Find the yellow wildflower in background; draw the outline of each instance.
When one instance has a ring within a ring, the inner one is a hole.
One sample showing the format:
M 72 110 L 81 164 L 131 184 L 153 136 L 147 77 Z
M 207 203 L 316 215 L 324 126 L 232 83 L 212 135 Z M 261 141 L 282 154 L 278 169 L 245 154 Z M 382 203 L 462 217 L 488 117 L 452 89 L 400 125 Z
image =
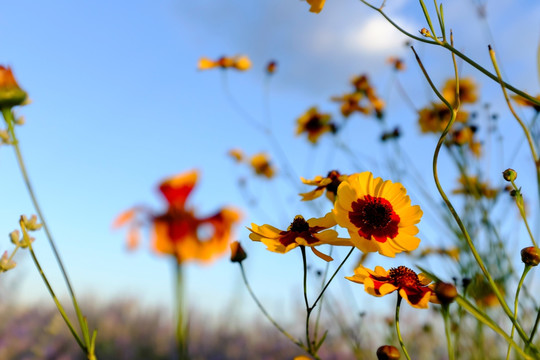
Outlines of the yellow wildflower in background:
M 389 180 L 384 181 L 380 178 L 373 178 L 371 171 L 351 175 L 340 184 L 337 191 L 337 197 L 333 211 L 336 217 L 337 223 L 348 230 L 353 244 L 363 252 L 378 252 L 385 256 L 394 257 L 396 253 L 415 250 L 421 241 L 415 236 L 418 232 L 416 225 L 422 217 L 422 211 L 418 205 L 411 206 L 410 198 L 406 194 L 406 189 L 399 183 L 394 183 Z
M 423 133 L 433 132 L 434 133 L 440 133 L 446 128 L 451 118 L 451 110 L 443 103 L 431 103 L 431 105 L 420 110 L 418 114 L 419 115 L 418 122 Z M 468 113 L 464 111 L 458 111 L 455 122 L 465 123 L 468 119 Z
M 512 95 L 511 97 L 516 103 L 517 104 L 521 106 L 529 107 L 533 108 L 536 112 L 540 112 L 540 105 L 538 105 L 534 103 L 529 100 L 522 97 L 518 95 Z M 537 95 L 535 98 L 540 101 L 540 95 Z
M 332 213 L 328 213 L 324 218 L 311 218 L 306 221 L 301 215 L 297 215 L 286 231 L 278 229 L 272 226 L 267 224 L 260 226 L 252 223 L 251 228 L 247 228 L 252 232 L 249 236 L 251 240 L 263 242 L 269 251 L 283 254 L 299 246 L 307 246 L 311 248 L 315 255 L 326 261 L 332 261 L 331 257 L 322 253 L 315 249 L 315 247 L 324 244 L 353 246 L 349 239 L 338 238 L 338 233 L 330 228 L 336 225 L 334 217 Z
M 363 284 L 365 291 L 371 295 L 379 297 L 383 296 L 398 290 L 399 294 L 403 298 L 412 306 L 416 308 L 427 308 L 430 301 L 436 302 L 434 292 L 430 286 L 431 280 L 422 274 L 417 274 L 412 270 L 404 266 L 400 266 L 396 268 L 392 268 L 388 271 L 377 265 L 373 271 L 361 265 L 354 270 L 355 274 L 345 279 L 358 283 Z
M 311 12 L 318 13 L 323 9 L 325 2 L 325 0 L 306 0 L 310 6 L 311 6 L 309 11 Z
M 474 103 L 478 100 L 477 87 L 472 78 L 467 78 L 459 79 L 459 100 L 461 104 L 466 103 Z M 445 84 L 442 91 L 443 96 L 451 105 L 455 103 L 456 87 L 456 83 L 455 79 L 449 79 Z
M 253 169 L 257 175 L 264 176 L 269 179 L 275 175 L 275 170 L 270 161 L 268 157 L 265 153 L 258 153 L 251 157 L 250 164 Z
M 297 120 L 297 127 L 296 134 L 297 136 L 303 133 L 306 133 L 309 141 L 313 144 L 316 144 L 320 136 L 328 132 L 335 132 L 336 128 L 335 125 L 330 122 L 331 118 L 331 114 L 326 114 L 320 113 L 316 107 L 312 107 L 301 116 Z
M 198 70 L 205 70 L 212 69 L 218 67 L 224 69 L 233 68 L 242 71 L 248 70 L 251 66 L 251 60 L 246 56 L 241 55 L 237 55 L 233 57 L 222 57 L 217 60 L 213 60 L 207 57 L 203 57 L 199 60 L 198 65 Z
M 242 162 L 244 159 L 244 155 L 241 149 L 231 149 L 230 151 L 229 149 L 228 155 L 232 157 L 236 162 Z
M 355 92 L 353 93 L 345 94 L 339 97 L 332 97 L 331 100 L 337 102 L 341 102 L 340 110 L 343 116 L 347 118 L 355 112 L 358 112 L 368 116 L 370 111 L 369 107 L 361 106 L 359 102 L 364 97 L 362 93 Z
M 452 191 L 453 194 L 461 194 L 474 197 L 475 199 L 479 199 L 483 197 L 490 199 L 496 198 L 501 189 L 491 188 L 488 182 L 482 182 L 475 176 L 467 176 L 461 175 L 458 181 L 460 184 L 462 186 Z
M 340 174 L 337 170 L 333 170 L 328 173 L 326 177 L 317 176 L 312 180 L 308 180 L 302 177 L 301 176 L 301 180 L 304 184 L 309 185 L 316 186 L 316 189 L 309 192 L 298 194 L 302 197 L 301 201 L 307 201 L 315 199 L 319 197 L 326 191 L 326 196 L 332 203 L 335 201 L 335 197 L 337 193 L 337 189 L 341 182 L 349 176 Z

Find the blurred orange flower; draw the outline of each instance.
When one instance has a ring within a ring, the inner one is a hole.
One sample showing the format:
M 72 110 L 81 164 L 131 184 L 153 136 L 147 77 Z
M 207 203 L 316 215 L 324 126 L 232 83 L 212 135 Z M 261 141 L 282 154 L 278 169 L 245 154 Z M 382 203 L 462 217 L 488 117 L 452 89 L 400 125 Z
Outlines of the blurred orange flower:
M 349 176 L 340 174 L 337 170 L 333 170 L 328 173 L 326 177 L 317 176 L 312 180 L 308 180 L 302 177 L 301 180 L 304 184 L 316 186 L 314 190 L 305 193 L 301 193 L 298 195 L 302 196 L 302 201 L 307 201 L 315 199 L 319 197 L 326 191 L 326 196 L 332 203 L 335 201 L 335 197 L 337 193 L 337 189 L 341 182 Z
M 270 161 L 268 157 L 265 153 L 258 153 L 251 157 L 250 162 L 251 166 L 257 175 L 263 176 L 269 179 L 275 175 L 275 170 Z
M 205 57 L 200 58 L 198 65 L 198 70 L 205 70 L 212 69 L 218 67 L 224 69 L 233 68 L 242 71 L 248 70 L 251 66 L 251 62 L 247 56 L 239 55 L 231 57 L 222 57 L 217 60 L 213 60 L 209 58 Z
M 357 283 L 364 284 L 365 291 L 371 295 L 379 297 L 383 296 L 398 290 L 399 294 L 403 298 L 412 306 L 416 308 L 427 308 L 430 301 L 434 302 L 438 302 L 432 289 L 429 285 L 432 281 L 422 274 L 417 274 L 412 270 L 404 266 L 400 266 L 396 268 L 392 268 L 388 271 L 379 266 L 375 267 L 374 271 L 366 268 L 360 264 L 355 270 L 355 274 L 350 277 L 345 277 L 349 280 Z
M 306 133 L 309 141 L 313 144 L 316 144 L 320 136 L 327 132 L 335 133 L 336 129 L 335 125 L 329 121 L 331 120 L 331 114 L 326 114 L 320 113 L 316 107 L 312 107 L 297 119 L 297 127 L 296 134 L 297 136 L 303 133 Z
M 232 228 L 240 219 L 241 215 L 239 211 L 230 207 L 225 207 L 209 217 L 200 218 L 196 216 L 194 210 L 186 207 L 186 200 L 197 183 L 198 177 L 198 172 L 194 170 L 167 179 L 159 185 L 159 190 L 167 202 L 168 208 L 164 213 L 154 214 L 144 207 L 136 207 L 128 210 L 117 217 L 113 224 L 114 229 L 128 224 L 128 247 L 132 249 L 137 245 L 138 236 L 132 235 L 143 225 L 149 222 L 152 228 L 151 242 L 155 252 L 173 255 L 180 264 L 190 260 L 195 260 L 203 262 L 208 262 L 225 253 L 230 243 Z
M 474 103 L 478 100 L 477 87 L 472 78 L 468 78 L 459 79 L 459 97 L 460 103 Z M 445 84 L 442 91 L 443 96 L 451 105 L 455 103 L 456 89 L 456 83 L 455 79 L 449 79 Z
M 309 3 L 307 4 L 311 5 L 311 6 L 309 11 L 312 12 L 316 13 L 320 13 L 320 12 L 324 6 L 325 2 L 325 0 L 305 0 Z
M 522 97 L 518 95 L 513 95 L 512 98 L 516 103 L 517 104 L 521 106 L 524 106 L 533 108 L 536 112 L 540 112 L 540 105 L 538 105 L 529 100 Z M 535 97 L 539 102 L 540 100 L 540 95 L 538 95 Z
M 10 67 L 5 67 L 0 64 L 0 108 L 8 107 L 11 108 L 11 107 L 24 104 L 27 99 L 27 95 L 25 91 L 20 88 L 14 76 Z
M 483 197 L 490 199 L 495 198 L 499 193 L 501 189 L 491 188 L 488 182 L 482 182 L 475 176 L 465 176 L 461 175 L 458 181 L 462 186 L 452 191 L 453 194 L 461 194 L 471 196 L 476 199 L 479 199 Z
M 426 133 L 430 132 L 435 133 L 440 133 L 445 129 L 449 122 L 451 118 L 451 112 L 448 108 L 444 103 L 431 103 L 431 105 L 422 109 L 418 112 L 419 117 L 418 121 L 421 129 L 421 132 Z M 468 113 L 460 110 L 457 114 L 455 122 L 459 122 L 463 123 L 467 121 L 468 117 Z
M 335 245 L 344 245 L 351 246 L 353 245 L 349 239 L 342 239 L 337 237 L 337 231 L 329 229 L 337 224 L 332 213 L 328 213 L 324 218 L 311 218 L 306 221 L 301 215 L 297 215 L 286 231 L 278 229 L 272 226 L 267 224 L 260 226 L 252 223 L 251 228 L 247 228 L 252 232 L 249 236 L 251 240 L 263 242 L 269 251 L 283 254 L 299 246 L 307 246 L 311 248 L 315 255 L 326 261 L 332 261 L 331 257 L 322 253 L 315 249 L 315 246 L 326 244 Z
M 396 71 L 404 71 L 406 68 L 405 64 L 402 59 L 395 57 L 389 57 L 387 60 L 388 63 L 391 64 Z

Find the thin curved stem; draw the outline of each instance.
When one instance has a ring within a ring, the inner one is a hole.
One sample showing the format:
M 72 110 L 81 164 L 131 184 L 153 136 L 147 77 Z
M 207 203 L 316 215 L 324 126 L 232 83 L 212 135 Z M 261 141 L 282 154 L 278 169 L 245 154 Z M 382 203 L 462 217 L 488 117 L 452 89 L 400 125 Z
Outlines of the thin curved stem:
M 445 333 L 446 338 L 447 342 L 447 347 L 449 360 L 453 360 L 455 359 L 453 346 L 452 344 L 451 337 L 449 306 L 449 304 L 442 305 L 442 309 L 441 309 L 444 321 Z
M 399 323 L 399 317 L 400 307 L 402 299 L 402 298 L 398 291 L 397 296 L 397 301 L 395 315 L 395 324 L 397 336 L 402 350 L 405 356 L 408 360 L 412 360 L 411 359 L 408 353 L 401 335 Z
M 301 245 L 300 247 L 302 256 L 303 264 L 303 289 L 304 299 L 306 310 L 306 321 L 305 328 L 306 340 L 308 348 L 308 352 L 311 353 L 312 351 L 312 343 L 310 338 L 309 329 L 309 321 L 311 313 L 313 308 L 309 306 L 309 303 L 307 295 L 307 262 L 306 255 L 305 246 Z
M 514 319 L 517 323 L 518 303 L 520 291 L 524 282 L 525 278 L 531 267 L 530 265 L 525 265 L 523 272 L 517 287 L 514 304 Z M 510 357 L 511 349 L 511 345 L 509 344 L 507 352 L 507 356 L 506 359 L 508 360 Z M 513 325 L 511 330 L 510 337 L 511 338 L 513 339 L 514 334 L 515 330 L 515 326 Z

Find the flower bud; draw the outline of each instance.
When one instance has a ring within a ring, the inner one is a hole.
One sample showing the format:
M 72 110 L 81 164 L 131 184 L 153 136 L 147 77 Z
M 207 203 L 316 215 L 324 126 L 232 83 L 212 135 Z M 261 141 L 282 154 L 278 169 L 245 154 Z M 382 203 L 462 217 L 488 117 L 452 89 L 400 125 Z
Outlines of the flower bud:
M 517 177 L 517 172 L 514 170 L 510 168 L 508 168 L 502 173 L 505 180 L 511 182 L 511 181 L 515 181 Z
M 19 245 L 20 237 L 20 235 L 19 230 L 13 230 L 9 235 L 11 242 L 15 245 Z
M 521 251 L 521 257 L 524 264 L 531 266 L 537 266 L 540 262 L 540 255 L 536 247 L 535 246 L 531 246 L 529 247 L 523 248 Z
M 10 108 L 15 106 L 24 104 L 27 98 L 26 92 L 20 88 L 15 79 L 13 75 L 12 71 L 10 67 L 5 67 L 0 65 L 0 108 Z
M 25 215 L 22 215 L 21 218 L 24 223 L 25 226 L 28 231 L 35 231 L 39 230 L 42 226 L 42 224 L 38 223 L 38 220 L 36 215 L 32 215 L 29 220 Z
M 268 74 L 272 74 L 276 71 L 277 65 L 276 61 L 270 61 L 267 65 L 266 70 Z
M 439 282 L 435 284 L 435 289 L 434 289 L 436 297 L 443 305 L 447 305 L 453 302 L 454 298 L 458 295 L 456 287 L 452 284 L 443 282 Z
M 231 243 L 231 262 L 236 262 L 240 263 L 247 258 L 247 254 L 246 253 L 239 242 L 235 241 Z
M 377 349 L 376 353 L 378 360 L 396 360 L 400 358 L 400 354 L 398 349 L 396 347 L 389 345 L 385 345 L 383 346 L 382 346 Z

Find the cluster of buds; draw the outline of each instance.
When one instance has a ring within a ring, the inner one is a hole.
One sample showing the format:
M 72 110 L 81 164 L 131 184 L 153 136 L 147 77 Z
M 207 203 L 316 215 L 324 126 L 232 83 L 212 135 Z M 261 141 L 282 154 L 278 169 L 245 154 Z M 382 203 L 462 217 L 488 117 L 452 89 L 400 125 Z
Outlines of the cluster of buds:
M 24 249 L 30 247 L 32 242 L 35 240 L 34 238 L 29 236 L 28 231 L 35 231 L 39 230 L 43 225 L 39 223 L 36 215 L 32 215 L 29 220 L 25 215 L 22 215 L 19 221 L 22 233 L 18 230 L 12 231 L 9 235 L 10 241 L 15 245 L 15 249 L 10 256 L 6 250 L 0 258 L 0 273 L 7 271 L 14 268 L 16 264 L 12 259 L 18 249 L 20 248 Z

